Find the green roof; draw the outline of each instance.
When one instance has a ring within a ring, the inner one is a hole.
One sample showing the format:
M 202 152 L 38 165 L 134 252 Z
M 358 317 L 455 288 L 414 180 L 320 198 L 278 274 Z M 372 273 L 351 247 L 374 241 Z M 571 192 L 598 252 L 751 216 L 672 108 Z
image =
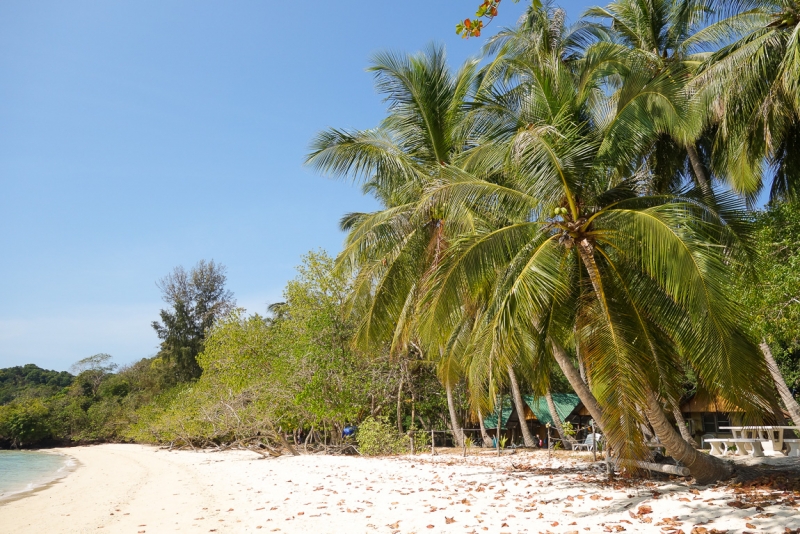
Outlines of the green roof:
M 506 429 L 506 424 L 512 412 L 511 400 L 510 397 L 503 397 L 502 424 L 502 429 Z M 497 412 L 496 408 L 495 411 L 484 418 L 484 425 L 488 431 L 488 429 L 497 429 Z
M 552 396 L 558 414 L 563 422 L 581 402 L 576 394 L 560 393 L 553 393 Z M 542 424 L 553 423 L 545 397 L 535 397 L 530 395 L 522 397 L 536 417 Z
M 560 393 L 553 393 L 552 396 L 557 411 L 562 421 L 565 420 L 580 403 L 578 396 L 574 394 Z M 527 395 L 522 398 L 536 417 L 542 424 L 552 423 L 552 421 L 545 397 L 536 397 L 531 395 Z M 512 412 L 511 400 L 510 397 L 504 397 L 503 401 L 502 420 L 502 429 L 506 429 L 506 424 Z M 496 429 L 497 425 L 497 411 L 484 418 L 484 424 L 487 429 Z

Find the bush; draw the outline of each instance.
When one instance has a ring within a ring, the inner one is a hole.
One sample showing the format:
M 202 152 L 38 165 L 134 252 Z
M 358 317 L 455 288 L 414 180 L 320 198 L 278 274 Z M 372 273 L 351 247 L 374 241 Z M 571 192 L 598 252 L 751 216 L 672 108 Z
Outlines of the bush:
M 11 441 L 12 446 L 24 446 L 46 438 L 50 436 L 50 431 L 47 420 L 49 411 L 43 402 L 38 399 L 28 399 L 21 402 L 0 407 L 0 437 Z
M 406 435 L 401 434 L 391 425 L 385 417 L 377 417 L 379 418 L 368 417 L 359 427 L 356 437 L 361 454 L 369 456 L 390 455 L 394 455 L 408 453 L 410 446 L 410 438 Z

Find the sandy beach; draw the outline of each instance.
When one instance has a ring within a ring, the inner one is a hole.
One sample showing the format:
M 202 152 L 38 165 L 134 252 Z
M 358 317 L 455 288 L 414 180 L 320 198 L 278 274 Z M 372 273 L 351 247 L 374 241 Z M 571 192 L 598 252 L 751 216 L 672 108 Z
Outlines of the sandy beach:
M 486 453 L 465 458 L 452 454 L 377 459 L 355 457 L 305 456 L 264 459 L 244 450 L 218 453 L 162 450 L 149 446 L 112 444 L 59 450 L 80 462 L 76 470 L 65 478 L 22 499 L 0 504 L 0 533 L 79 533 L 246 532 L 397 533 L 428 532 L 491 533 L 660 532 L 782 532 L 800 527 L 800 504 L 791 493 L 710 487 L 698 489 L 676 481 L 607 484 L 599 466 L 590 464 L 590 455 L 578 458 L 564 453 L 549 463 L 544 450 L 498 457 Z

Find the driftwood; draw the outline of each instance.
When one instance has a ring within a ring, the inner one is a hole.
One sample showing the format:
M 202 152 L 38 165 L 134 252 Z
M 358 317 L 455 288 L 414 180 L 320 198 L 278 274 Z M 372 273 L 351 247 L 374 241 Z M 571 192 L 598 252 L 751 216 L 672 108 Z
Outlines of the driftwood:
M 637 461 L 632 463 L 636 467 L 650 471 L 655 471 L 673 475 L 686 477 L 690 476 L 690 472 L 688 468 L 669 464 L 663 464 Z

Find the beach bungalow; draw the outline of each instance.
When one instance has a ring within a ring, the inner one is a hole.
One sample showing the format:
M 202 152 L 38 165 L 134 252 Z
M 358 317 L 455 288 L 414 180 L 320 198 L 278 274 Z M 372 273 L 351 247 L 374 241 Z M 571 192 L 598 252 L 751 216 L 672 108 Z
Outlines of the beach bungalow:
M 532 433 L 543 441 L 547 435 L 546 425 L 553 422 L 545 398 L 527 395 L 522 397 L 526 405 L 522 419 Z M 581 403 L 577 395 L 564 393 L 552 393 L 553 400 L 561 420 L 571 422 L 576 429 L 583 429 L 589 422 L 590 416 Z M 501 429 L 501 436 L 505 436 L 509 440 L 509 444 L 522 444 L 522 438 L 519 415 L 512 402 L 510 397 L 504 397 L 503 402 Z M 494 438 L 497 432 L 497 413 L 493 413 L 484 418 L 484 425 L 490 437 Z

